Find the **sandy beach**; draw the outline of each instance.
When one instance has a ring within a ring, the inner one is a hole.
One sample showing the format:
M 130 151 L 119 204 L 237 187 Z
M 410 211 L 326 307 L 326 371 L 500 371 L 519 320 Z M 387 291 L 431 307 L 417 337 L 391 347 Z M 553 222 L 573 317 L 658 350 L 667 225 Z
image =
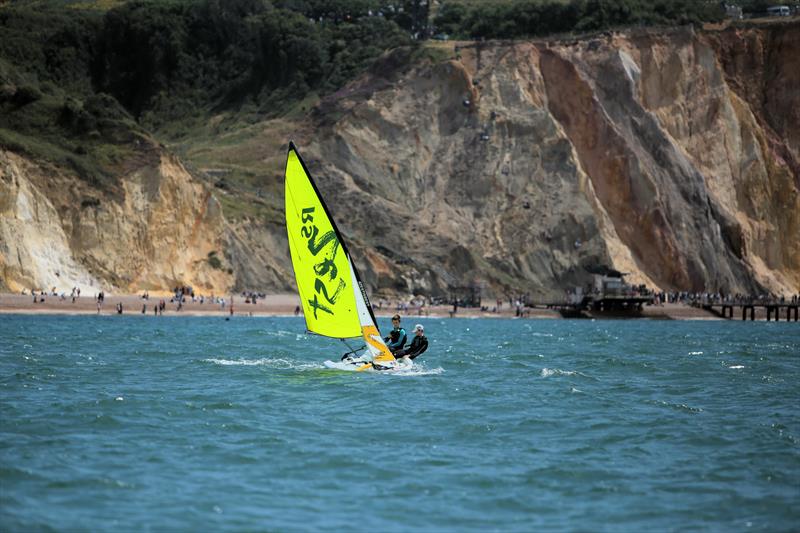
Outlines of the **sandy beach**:
M 0 313 L 94 315 L 98 314 L 98 306 L 93 295 L 76 298 L 74 302 L 68 297 L 62 300 L 59 296 L 47 296 L 43 302 L 34 303 L 31 295 L 0 293 Z M 293 315 L 299 303 L 299 296 L 291 294 L 271 294 L 253 304 L 245 302 L 245 297 L 234 296 L 234 316 L 282 316 Z M 154 316 L 154 306 L 163 298 L 152 296 L 146 301 L 139 295 L 107 295 L 99 311 L 102 315 L 117 315 L 117 303 L 122 303 L 123 314 Z M 657 319 L 696 320 L 721 319 L 717 315 L 698 308 L 680 304 L 667 304 L 659 306 L 645 306 L 641 318 Z M 224 309 L 219 304 L 192 302 L 189 298 L 179 311 L 176 303 L 170 303 L 169 298 L 165 297 L 166 306 L 163 316 L 230 316 L 229 296 Z M 458 308 L 456 317 L 501 317 L 510 318 L 515 316 L 515 310 L 506 305 L 497 312 L 483 312 L 476 308 Z M 538 319 L 558 319 L 563 317 L 556 311 L 542 308 L 527 308 L 525 318 Z M 434 317 L 449 317 L 453 306 L 426 306 L 421 316 Z M 376 316 L 387 317 L 398 312 L 393 305 L 374 309 Z M 416 309 L 409 308 L 409 312 L 399 312 L 406 317 L 420 316 Z

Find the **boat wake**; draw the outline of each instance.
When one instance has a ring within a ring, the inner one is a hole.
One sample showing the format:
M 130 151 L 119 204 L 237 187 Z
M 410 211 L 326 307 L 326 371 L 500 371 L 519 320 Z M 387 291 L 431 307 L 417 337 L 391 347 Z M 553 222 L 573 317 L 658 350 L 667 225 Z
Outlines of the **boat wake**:
M 262 366 L 270 368 L 299 370 L 316 369 L 324 368 L 322 364 L 308 363 L 303 363 L 283 358 L 235 359 L 208 358 L 202 361 L 224 366 Z
M 217 358 L 206 358 L 203 362 L 224 366 L 260 366 L 268 368 L 284 370 L 313 370 L 328 369 L 323 363 L 317 363 L 301 362 L 284 358 L 233 359 Z M 413 366 L 392 371 L 378 373 L 395 376 L 417 376 L 438 375 L 443 373 L 444 369 L 440 367 L 428 369 L 423 363 L 415 363 Z
M 440 367 L 429 369 L 422 363 L 414 363 L 413 365 L 407 368 L 403 368 L 387 373 L 387 375 L 396 376 L 416 376 L 439 375 L 444 373 L 444 369 Z

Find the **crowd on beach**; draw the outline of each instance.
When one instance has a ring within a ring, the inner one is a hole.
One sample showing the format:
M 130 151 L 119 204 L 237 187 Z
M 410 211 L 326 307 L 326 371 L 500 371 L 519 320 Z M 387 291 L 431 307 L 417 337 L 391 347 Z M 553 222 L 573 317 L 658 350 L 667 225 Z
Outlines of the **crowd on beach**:
M 44 303 L 49 295 L 50 296 L 55 297 L 63 301 L 67 299 L 67 296 L 65 292 L 57 293 L 56 287 L 52 287 L 50 291 L 43 290 L 31 289 L 30 293 L 33 298 L 33 303 Z M 73 303 L 80 297 L 81 289 L 78 287 L 73 287 L 71 291 L 70 297 Z M 21 292 L 22 295 L 28 295 L 27 290 L 23 289 Z
M 487 305 L 475 305 L 470 301 L 456 298 L 448 299 L 416 295 L 408 299 L 395 299 L 379 298 L 372 302 L 376 311 L 391 310 L 409 315 L 429 316 L 431 306 L 453 306 L 449 313 L 451 317 L 457 314 L 459 308 L 474 308 L 479 307 L 481 312 L 494 313 L 503 312 L 505 301 L 499 297 L 491 307 Z M 148 290 L 141 292 L 139 297 L 142 302 L 141 314 L 147 314 L 151 308 L 154 315 L 162 315 L 170 303 L 176 312 L 180 312 L 188 302 L 203 305 L 218 305 L 221 311 L 233 313 L 233 296 L 228 299 L 222 296 L 198 294 L 191 286 L 177 286 L 172 289 L 169 299 L 161 298 L 150 304 L 151 296 Z M 516 316 L 526 316 L 530 312 L 526 310 L 530 300 L 528 293 L 508 297 L 508 309 L 516 309 Z M 44 302 L 47 296 L 57 297 L 61 300 L 67 300 L 66 292 L 58 293 L 54 286 L 50 291 L 30 289 L 34 303 Z M 266 297 L 266 293 L 257 291 L 245 290 L 238 294 L 246 305 L 256 305 Z M 101 312 L 105 299 L 105 291 L 98 291 L 94 296 L 97 312 Z M 81 295 L 81 288 L 74 287 L 69 296 L 74 304 Z M 117 314 L 124 314 L 125 306 L 120 302 L 114 305 Z M 299 305 L 295 310 L 296 315 L 301 312 Z M 23 296 L 29 292 L 22 290 Z
M 494 299 L 489 306 L 480 299 L 476 302 L 455 298 L 448 299 L 417 295 L 407 299 L 396 299 L 378 298 L 372 302 L 375 311 L 392 311 L 409 315 L 428 316 L 433 306 L 446 306 L 450 317 L 457 316 L 459 308 L 480 309 L 481 313 L 502 313 L 513 312 L 516 317 L 530 316 L 530 309 L 537 307 L 528 294 L 518 294 Z M 671 291 L 654 291 L 649 293 L 652 305 L 674 304 L 701 307 L 711 305 L 800 305 L 800 293 L 787 296 L 767 293 L 761 294 L 752 294 L 713 292 Z M 149 291 L 145 290 L 140 294 L 141 304 L 140 314 L 147 314 L 151 308 L 154 315 L 163 315 L 169 305 L 174 306 L 174 311 L 180 312 L 188 302 L 201 305 L 217 305 L 222 313 L 234 314 L 233 294 L 227 299 L 223 296 L 198 294 L 191 286 L 178 286 L 172 289 L 170 298 L 160 298 L 152 303 Z M 31 294 L 34 304 L 45 302 L 47 298 L 56 298 L 60 301 L 71 299 L 73 305 L 81 296 L 81 287 L 73 287 L 70 293 L 58 292 L 54 286 L 50 291 L 35 289 L 21 291 L 22 295 Z M 248 310 L 266 298 L 265 292 L 245 290 L 236 295 L 246 307 L 245 312 L 251 314 Z M 106 293 L 101 290 L 94 294 L 98 315 L 102 311 Z M 123 302 L 116 302 L 115 307 L 117 314 L 123 314 L 125 310 Z M 295 315 L 299 315 L 302 311 L 299 305 L 295 309 Z

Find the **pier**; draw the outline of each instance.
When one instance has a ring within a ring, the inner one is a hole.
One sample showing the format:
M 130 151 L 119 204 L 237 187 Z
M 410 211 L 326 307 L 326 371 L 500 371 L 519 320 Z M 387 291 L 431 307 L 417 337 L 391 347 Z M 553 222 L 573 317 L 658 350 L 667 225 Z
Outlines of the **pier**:
M 643 306 L 651 304 L 654 298 L 652 293 L 643 286 L 634 287 L 624 281 L 624 274 L 615 270 L 604 267 L 598 267 L 591 270 L 593 282 L 586 287 L 577 287 L 567 295 L 564 301 L 545 303 L 546 308 L 555 310 L 565 317 L 579 318 L 594 315 L 630 317 L 636 317 L 642 314 Z
M 800 304 L 796 301 L 790 302 L 775 300 L 760 300 L 742 301 L 723 301 L 707 300 L 695 301 L 692 305 L 696 307 L 700 307 L 726 319 L 733 319 L 741 313 L 741 320 L 748 320 L 748 315 L 751 321 L 756 320 L 756 308 L 762 308 L 765 310 L 766 320 L 769 321 L 773 320 L 780 321 L 782 314 L 786 321 L 793 321 L 797 322 L 800 314 Z
M 561 302 L 552 302 L 543 304 L 546 308 L 558 311 L 562 316 L 575 318 L 586 317 L 593 313 L 609 316 L 630 316 L 634 317 L 642 313 L 643 306 L 652 303 L 652 296 L 624 295 L 591 295 L 584 295 L 580 298 Z

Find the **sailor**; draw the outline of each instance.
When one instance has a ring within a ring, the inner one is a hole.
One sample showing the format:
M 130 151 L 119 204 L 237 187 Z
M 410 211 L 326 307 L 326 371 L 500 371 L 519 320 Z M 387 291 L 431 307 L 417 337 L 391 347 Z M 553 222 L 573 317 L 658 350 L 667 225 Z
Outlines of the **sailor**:
M 389 335 L 384 340 L 392 353 L 399 351 L 405 346 L 407 339 L 407 335 L 404 329 L 400 325 L 401 318 L 399 314 L 395 314 L 391 319 L 393 328 Z
M 424 334 L 424 326 L 418 323 L 414 328 L 414 333 L 415 335 L 409 347 L 399 351 L 395 354 L 398 358 L 402 357 L 408 360 L 413 360 L 427 350 L 428 345 L 428 341 Z

